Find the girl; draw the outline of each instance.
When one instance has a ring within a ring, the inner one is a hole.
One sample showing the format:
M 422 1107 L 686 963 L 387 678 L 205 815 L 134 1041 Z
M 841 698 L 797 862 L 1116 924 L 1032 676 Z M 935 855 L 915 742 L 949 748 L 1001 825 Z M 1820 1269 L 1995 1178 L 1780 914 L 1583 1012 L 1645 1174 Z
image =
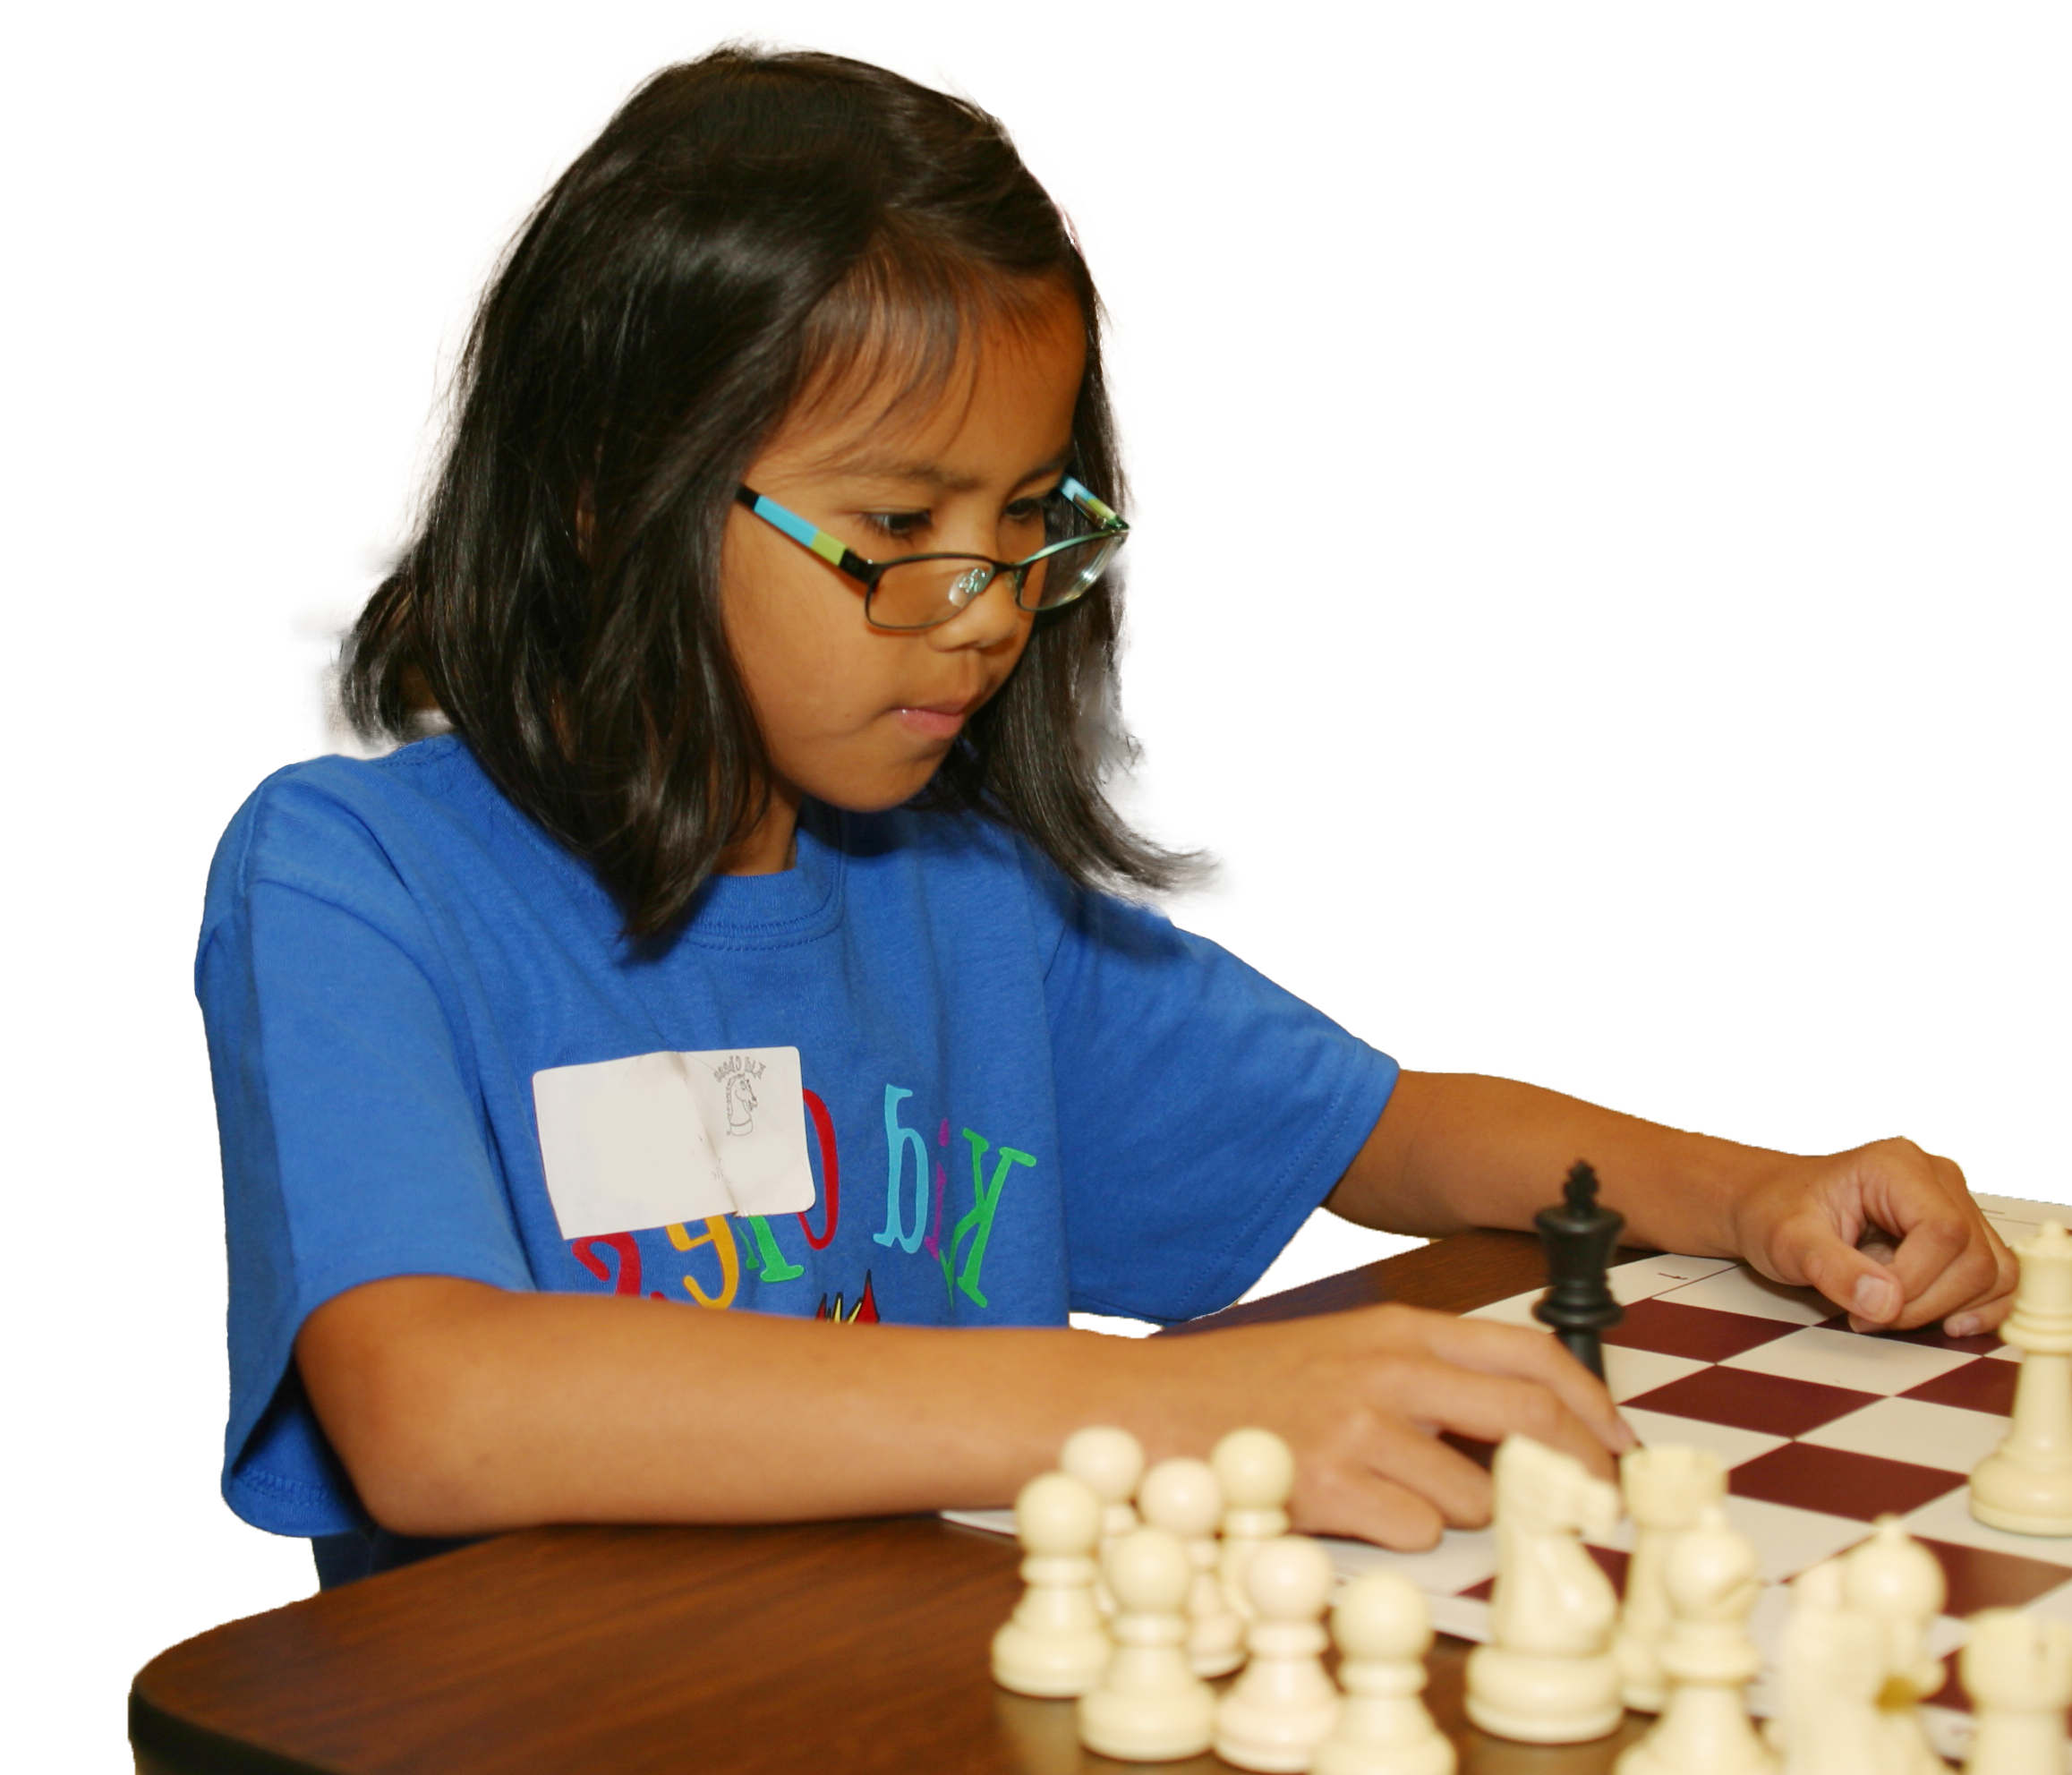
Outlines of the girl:
M 549 1521 L 770 1519 L 1002 1502 L 1084 1422 L 1126 1423 L 1160 1456 L 1263 1422 L 1298 1450 L 1297 1523 L 1413 1547 L 1488 1513 L 1487 1477 L 1437 1438 L 1526 1429 L 1602 1471 L 1631 1438 L 1600 1386 L 1539 1335 L 1395 1308 L 1172 1341 L 1121 1342 L 1064 1329 L 1069 1308 L 1177 1321 L 1234 1300 L 1320 1200 L 1360 1224 L 1424 1233 L 1524 1223 L 1579 1151 L 1593 1156 L 1638 1241 L 1732 1256 L 1824 1291 L 1864 1325 L 1989 1327 L 2004 1314 L 2013 1269 L 1948 1163 L 1897 1140 L 1809 1160 L 1687 1135 L 1501 1080 L 1410 1074 L 1224 953 L 1125 898 L 1172 884 L 1183 863 L 1132 833 L 1106 800 L 1127 498 L 1105 395 L 1095 287 L 1059 214 L 984 113 L 868 65 L 729 49 L 655 77 L 549 192 L 495 278 L 470 337 L 453 431 L 414 542 L 358 623 L 345 670 L 348 705 L 365 732 L 415 741 L 372 764 L 326 759 L 272 777 L 232 823 L 212 872 L 198 968 L 223 1130 L 233 1282 L 226 1498 L 253 1523 L 315 1538 L 328 1581 L 413 1554 L 432 1539 Z

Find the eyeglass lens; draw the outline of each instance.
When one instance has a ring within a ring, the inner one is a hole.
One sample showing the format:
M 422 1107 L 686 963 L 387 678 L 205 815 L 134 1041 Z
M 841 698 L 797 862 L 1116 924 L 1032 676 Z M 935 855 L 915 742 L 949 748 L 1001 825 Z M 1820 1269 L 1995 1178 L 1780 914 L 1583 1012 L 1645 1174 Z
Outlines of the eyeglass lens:
M 1061 494 L 1045 500 L 1044 515 L 1046 546 L 1070 544 L 1035 561 L 1024 571 L 1015 590 L 1016 602 L 1027 610 L 1057 608 L 1080 596 L 1106 569 L 1122 539 L 1098 528 L 1080 508 Z M 892 565 L 880 576 L 870 601 L 870 620 L 890 627 L 925 627 L 950 619 L 984 592 L 995 576 L 992 564 L 976 558 L 950 556 Z
M 990 585 L 996 572 L 991 562 L 969 557 L 951 556 L 905 562 L 888 567 L 877 580 L 870 600 L 870 619 L 883 627 L 926 627 L 956 615 Z M 1103 573 L 1121 539 L 1092 534 L 1034 562 L 1025 571 L 1016 602 L 1028 610 L 1055 608 L 1078 597 Z

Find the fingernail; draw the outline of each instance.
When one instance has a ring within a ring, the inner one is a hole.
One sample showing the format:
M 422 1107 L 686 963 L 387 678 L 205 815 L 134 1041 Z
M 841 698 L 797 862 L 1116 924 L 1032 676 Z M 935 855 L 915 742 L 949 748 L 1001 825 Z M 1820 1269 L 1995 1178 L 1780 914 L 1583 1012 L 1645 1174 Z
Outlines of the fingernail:
M 1946 1321 L 1944 1327 L 1945 1334 L 1952 1337 L 1962 1338 L 1977 1335 L 1982 1328 L 1982 1322 L 1977 1315 L 1968 1313 L 1957 1316 Z
M 1622 1454 L 1641 1446 L 1640 1439 L 1631 1425 L 1621 1416 L 1615 1415 L 1615 1439 L 1613 1445 L 1614 1452 Z
M 1879 1323 L 1887 1322 L 1897 1316 L 1900 1304 L 1897 1285 L 1889 1279 L 1872 1275 L 1865 1275 L 1860 1278 L 1853 1293 L 1852 1304 L 1855 1312 L 1865 1319 Z

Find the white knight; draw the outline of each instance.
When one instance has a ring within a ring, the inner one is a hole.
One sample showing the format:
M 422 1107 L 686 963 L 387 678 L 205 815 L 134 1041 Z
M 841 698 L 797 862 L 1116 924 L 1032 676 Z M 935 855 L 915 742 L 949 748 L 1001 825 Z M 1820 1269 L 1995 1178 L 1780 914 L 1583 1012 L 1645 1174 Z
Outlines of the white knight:
M 1619 1673 L 1611 1648 L 1618 1603 L 1610 1583 L 1580 1542 L 1584 1532 L 1606 1537 L 1616 1529 L 1621 1511 L 1618 1491 L 1571 1457 L 1515 1433 L 1502 1443 L 1494 1464 L 1498 1568 L 1491 1608 L 1492 1643 L 1477 1648 L 1468 1660 L 1466 1711 L 1475 1725 L 1498 1737 L 1528 1743 L 1577 1743 L 1608 1736 L 1624 1717 Z

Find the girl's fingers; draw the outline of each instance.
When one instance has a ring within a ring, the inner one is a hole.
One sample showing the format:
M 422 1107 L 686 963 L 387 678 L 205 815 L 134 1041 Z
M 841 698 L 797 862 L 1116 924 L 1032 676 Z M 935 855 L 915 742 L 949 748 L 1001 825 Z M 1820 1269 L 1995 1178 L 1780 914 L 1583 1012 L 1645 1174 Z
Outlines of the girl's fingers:
M 1292 1525 L 1300 1532 L 1347 1535 L 1406 1552 L 1425 1551 L 1437 1545 L 1446 1524 L 1442 1513 L 1428 1499 L 1389 1478 L 1369 1472 L 1338 1476 L 1315 1487 L 1299 1487 L 1292 1503 Z
M 1599 1446 L 1619 1454 L 1637 1445 L 1637 1438 L 1619 1415 L 1603 1382 L 1583 1367 L 1549 1334 L 1473 1319 L 1444 1318 L 1430 1334 L 1428 1347 L 1434 1357 L 1486 1375 L 1514 1378 L 1548 1388 L 1569 1412 L 1589 1428 Z
M 1596 1477 L 1611 1478 L 1615 1467 L 1604 1435 L 1573 1411 L 1556 1390 L 1535 1380 L 1469 1370 L 1441 1361 L 1406 1361 L 1378 1365 L 1371 1378 L 1371 1397 L 1379 1412 L 1435 1425 L 1471 1439 L 1495 1444 L 1511 1433 L 1520 1433 L 1576 1458 Z M 1406 1427 L 1407 1433 L 1451 1456 L 1454 1452 Z M 1392 1443 L 1391 1455 L 1409 1454 Z M 1561 1361 L 1579 1367 L 1563 1352 Z M 1441 1463 L 1435 1472 L 1448 1471 Z

